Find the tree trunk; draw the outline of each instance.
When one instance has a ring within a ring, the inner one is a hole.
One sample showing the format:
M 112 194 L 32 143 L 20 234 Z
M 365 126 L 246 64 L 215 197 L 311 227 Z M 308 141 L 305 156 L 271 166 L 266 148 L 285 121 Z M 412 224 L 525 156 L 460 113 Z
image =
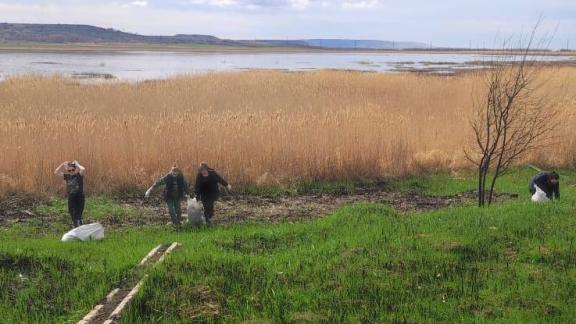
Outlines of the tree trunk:
M 489 166 L 489 164 L 485 161 L 488 161 L 488 159 L 484 158 L 479 169 L 479 184 L 478 191 L 479 203 L 479 207 L 484 207 L 486 199 L 485 194 L 486 180 L 488 172 Z
M 498 159 L 494 174 L 491 182 L 488 200 L 488 205 L 491 205 L 492 201 L 495 184 L 497 179 L 501 174 L 503 159 L 504 155 L 507 150 L 508 138 L 508 134 L 509 124 L 505 121 L 503 133 L 502 147 L 499 153 Z
M 491 205 L 492 202 L 494 189 L 495 185 L 498 175 L 498 172 L 500 171 L 497 170 L 492 179 L 489 191 L 488 200 L 488 205 Z
M 479 171 L 478 180 L 479 178 L 478 185 L 478 206 L 481 207 L 484 205 L 483 189 L 483 180 L 482 182 L 483 176 L 483 171 L 482 167 L 479 167 Z

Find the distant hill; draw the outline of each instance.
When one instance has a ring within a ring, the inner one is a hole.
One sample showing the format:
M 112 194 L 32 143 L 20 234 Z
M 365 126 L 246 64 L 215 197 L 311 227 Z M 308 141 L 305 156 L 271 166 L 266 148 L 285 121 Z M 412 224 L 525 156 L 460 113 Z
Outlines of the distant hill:
M 108 43 L 131 44 L 194 44 L 230 46 L 267 47 L 291 47 L 337 49 L 404 49 L 409 48 L 414 49 L 427 48 L 425 44 L 413 42 L 398 42 L 374 40 L 332 39 L 266 40 L 228 40 L 209 35 L 185 34 L 180 34 L 172 36 L 150 36 L 124 32 L 109 28 L 104 28 L 88 25 L 58 24 L 32 24 L 0 23 L 0 43 L 23 42 L 64 44 L 62 43 Z
M 171 36 L 147 36 L 87 25 L 51 24 L 22 24 L 0 23 L 0 42 L 28 42 L 51 43 L 129 43 L 166 44 L 202 44 L 213 45 L 240 46 L 245 44 L 235 41 L 220 39 L 216 37 L 208 35 L 188 35 L 182 34 Z

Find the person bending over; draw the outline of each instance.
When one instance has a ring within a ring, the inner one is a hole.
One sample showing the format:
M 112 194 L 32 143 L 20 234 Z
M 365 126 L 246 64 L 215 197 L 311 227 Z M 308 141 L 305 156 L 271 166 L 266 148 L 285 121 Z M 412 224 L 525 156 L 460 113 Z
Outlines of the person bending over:
M 82 225 L 82 216 L 85 204 L 85 197 L 83 189 L 83 179 L 86 169 L 77 162 L 79 161 L 65 161 L 53 172 L 64 179 L 66 183 L 66 189 L 68 200 L 68 210 L 72 220 L 73 227 L 77 227 Z
M 529 185 L 529 191 L 533 196 L 536 191 L 536 186 L 546 193 L 547 198 L 552 199 L 560 199 L 559 182 L 559 175 L 554 171 L 550 172 L 541 172 L 534 176 L 531 181 Z
M 180 169 L 175 164 L 169 173 L 158 180 L 146 191 L 145 198 L 148 198 L 154 188 L 164 185 L 165 186 L 164 193 L 164 198 L 173 224 L 177 226 L 181 224 L 181 200 L 189 195 L 188 185 Z
M 225 186 L 228 190 L 232 189 L 231 185 L 226 182 L 216 171 L 203 162 L 200 165 L 196 179 L 195 186 L 195 190 L 196 198 L 202 202 L 204 209 L 204 214 L 206 222 L 209 226 L 211 224 L 211 220 L 214 215 L 214 203 L 218 200 L 220 193 L 218 186 L 218 184 Z

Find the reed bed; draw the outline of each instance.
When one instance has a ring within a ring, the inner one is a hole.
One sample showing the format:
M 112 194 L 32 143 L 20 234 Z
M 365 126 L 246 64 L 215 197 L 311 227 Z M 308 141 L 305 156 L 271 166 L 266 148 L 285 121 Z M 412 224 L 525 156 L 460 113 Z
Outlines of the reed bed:
M 265 178 L 284 183 L 306 180 L 380 178 L 471 167 L 464 158 L 463 149 L 473 143 L 468 120 L 472 112 L 472 96 L 482 91 L 482 72 L 449 76 L 438 76 L 411 74 L 386 74 L 334 71 L 296 73 L 265 71 L 214 73 L 135 83 L 113 82 L 89 84 L 60 77 L 21 76 L 9 78 L 0 85 L 0 193 L 19 191 L 51 194 L 62 188 L 61 182 L 51 173 L 62 160 L 78 159 L 88 170 L 86 184 L 88 191 L 100 193 L 144 188 L 177 161 L 188 177 L 192 177 L 199 162 L 206 161 L 217 169 L 233 184 L 254 184 Z M 539 164 L 559 167 L 576 165 L 576 68 L 564 67 L 544 70 L 545 91 L 557 101 L 562 111 L 562 126 L 557 130 L 558 142 L 532 153 L 526 159 Z

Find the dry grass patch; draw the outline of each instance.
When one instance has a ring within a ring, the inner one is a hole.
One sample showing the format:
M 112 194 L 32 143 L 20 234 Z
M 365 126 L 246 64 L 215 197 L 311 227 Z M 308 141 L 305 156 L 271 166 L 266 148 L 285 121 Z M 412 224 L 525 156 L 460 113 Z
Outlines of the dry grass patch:
M 467 166 L 462 150 L 472 138 L 468 121 L 472 109 L 471 94 L 482 88 L 481 80 L 475 73 L 456 76 L 433 76 L 410 74 L 384 74 L 332 71 L 297 73 L 256 71 L 206 74 L 132 84 L 119 82 L 85 84 L 59 77 L 13 77 L 0 84 L 0 148 L 3 156 L 0 162 L 0 193 L 12 190 L 53 193 L 62 184 L 51 173 L 62 160 L 77 159 L 88 167 L 87 189 L 105 194 L 114 190 L 144 188 L 176 160 L 191 177 L 199 161 L 208 161 L 234 183 L 287 183 L 300 180 L 370 178 L 405 175 L 444 169 L 458 169 Z M 548 77 L 546 90 L 556 96 L 562 109 L 565 126 L 558 130 L 559 145 L 532 154 L 529 159 L 543 164 L 574 165 L 576 158 L 576 133 L 571 125 L 576 125 L 576 68 L 547 70 L 543 77 Z

